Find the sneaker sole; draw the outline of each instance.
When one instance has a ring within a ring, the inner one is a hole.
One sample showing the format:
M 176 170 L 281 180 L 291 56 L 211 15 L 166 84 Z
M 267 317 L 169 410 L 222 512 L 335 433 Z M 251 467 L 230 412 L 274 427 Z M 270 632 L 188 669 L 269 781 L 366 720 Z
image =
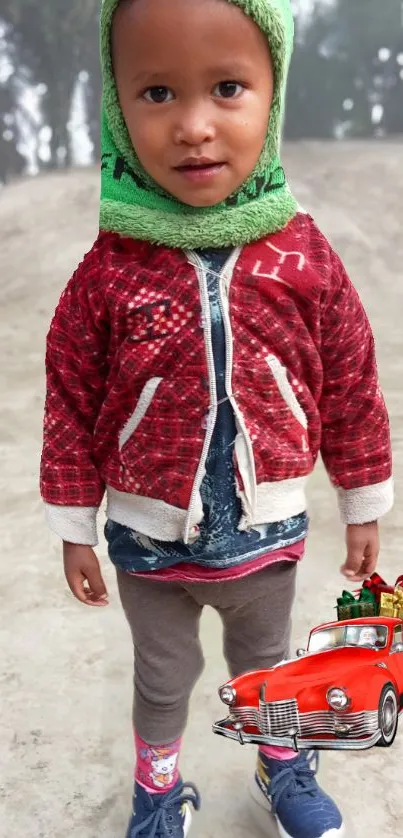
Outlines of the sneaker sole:
M 258 808 L 257 811 L 261 816 L 258 820 L 262 827 L 267 833 L 267 815 L 269 814 L 276 825 L 280 838 L 293 838 L 286 831 L 279 821 L 277 817 L 273 814 L 270 802 L 258 786 L 255 780 L 253 781 L 249 789 L 251 798 Z M 344 823 L 340 829 L 331 829 L 322 834 L 321 838 L 347 838 Z
M 192 822 L 192 815 L 190 807 L 186 804 L 186 809 L 183 828 L 184 832 L 184 837 L 186 838 L 189 832 Z
M 273 814 L 270 803 L 257 785 L 256 781 L 253 779 L 249 787 L 249 793 L 253 807 L 253 815 L 263 834 L 271 838 L 278 838 L 280 828 L 277 820 Z M 284 831 L 281 837 L 284 838 Z

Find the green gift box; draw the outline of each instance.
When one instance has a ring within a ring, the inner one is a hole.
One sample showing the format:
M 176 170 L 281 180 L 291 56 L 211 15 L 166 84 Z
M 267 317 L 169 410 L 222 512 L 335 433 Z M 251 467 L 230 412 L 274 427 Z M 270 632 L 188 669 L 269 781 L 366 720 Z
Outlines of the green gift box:
M 345 620 L 360 617 L 360 610 L 358 602 L 352 593 L 348 591 L 343 591 L 342 596 L 337 599 L 337 610 L 338 620 Z
M 372 591 L 367 588 L 362 588 L 359 598 L 358 603 L 360 605 L 361 611 L 360 616 L 378 616 L 378 606 L 376 596 Z
M 358 599 L 350 591 L 343 591 L 342 596 L 337 599 L 337 610 L 338 620 L 356 619 L 362 617 L 377 616 L 377 605 L 375 596 L 370 590 L 363 588 Z
M 373 604 L 369 603 L 359 603 L 360 607 L 360 612 L 359 616 L 364 617 L 375 616 L 373 617 L 377 616 L 377 610 L 375 606 Z

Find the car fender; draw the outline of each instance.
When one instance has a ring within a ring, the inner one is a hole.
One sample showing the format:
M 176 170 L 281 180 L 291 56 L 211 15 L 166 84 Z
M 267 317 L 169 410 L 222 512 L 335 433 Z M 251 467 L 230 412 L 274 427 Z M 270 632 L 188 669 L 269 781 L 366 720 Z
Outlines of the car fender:
M 399 690 L 395 678 L 390 671 L 385 663 L 381 662 L 379 664 L 375 664 L 361 675 L 360 681 L 355 680 L 351 687 L 352 710 L 373 710 L 378 707 L 380 696 L 385 685 L 390 683 L 395 690 L 397 696 L 399 697 Z
M 351 699 L 351 708 L 353 712 L 359 712 L 363 710 L 373 710 L 377 708 L 380 694 L 385 684 L 391 682 L 398 694 L 395 678 L 384 663 L 380 661 L 379 664 L 371 664 L 349 672 L 344 676 L 340 673 L 333 678 L 323 679 L 320 683 L 305 685 L 297 692 L 296 696 L 300 708 L 304 712 L 316 711 L 320 706 L 324 709 L 327 705 L 327 694 L 330 689 L 338 687 L 344 689 Z

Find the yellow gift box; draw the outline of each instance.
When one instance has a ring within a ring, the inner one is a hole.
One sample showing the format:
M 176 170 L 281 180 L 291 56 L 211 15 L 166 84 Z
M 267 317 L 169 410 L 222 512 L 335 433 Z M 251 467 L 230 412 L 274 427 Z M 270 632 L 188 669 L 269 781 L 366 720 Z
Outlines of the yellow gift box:
M 396 587 L 393 593 L 382 593 L 380 599 L 380 603 L 379 616 L 394 617 L 403 619 L 403 587 Z

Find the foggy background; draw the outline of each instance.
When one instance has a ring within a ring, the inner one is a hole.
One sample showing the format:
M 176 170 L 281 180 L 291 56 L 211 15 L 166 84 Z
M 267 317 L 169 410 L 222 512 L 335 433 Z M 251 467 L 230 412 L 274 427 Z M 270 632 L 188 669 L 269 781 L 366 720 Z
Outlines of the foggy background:
M 25 172 L 34 174 L 41 170 L 91 164 L 99 158 L 99 105 L 101 92 L 99 63 L 98 24 L 100 0 L 0 0 L 0 181 L 4 183 L 14 176 Z M 297 40 L 289 83 L 285 137 L 290 140 L 311 139 L 391 138 L 397 134 L 403 134 L 403 1 L 398 0 L 295 0 Z
M 105 513 L 100 510 L 98 555 L 110 595 L 109 609 L 87 609 L 74 600 L 64 579 L 60 540 L 47 529 L 38 484 L 43 412 L 45 335 L 62 290 L 99 232 L 99 165 L 99 128 L 100 76 L 98 54 L 98 19 L 100 0 L 0 0 L 0 181 L 8 184 L 0 190 L 0 499 L 0 635 L 2 651 L 0 663 L 0 838 L 124 838 L 131 805 L 133 758 L 131 719 L 132 685 L 132 646 L 102 534 Z M 382 521 L 379 572 L 391 585 L 403 571 L 403 537 L 401 509 L 403 482 L 402 310 L 403 80 L 403 16 L 401 0 L 338 0 L 320 3 L 297 2 L 297 43 L 291 73 L 283 160 L 293 192 L 339 252 L 369 314 L 375 336 L 381 381 L 390 415 L 396 490 L 396 508 Z M 216 688 L 228 677 L 221 651 L 221 626 L 217 615 L 207 608 L 201 622 L 206 669 L 194 692 L 182 763 L 183 776 L 199 785 L 203 802 L 191 838 L 279 838 L 272 822 L 258 829 L 247 791 L 255 767 L 255 751 L 211 735 L 211 723 L 223 715 Z M 403 838 L 403 720 L 393 748 L 322 755 L 320 781 L 342 807 L 347 821 L 346 838 Z M 309 483 L 310 534 L 307 554 L 300 568 L 291 650 L 306 645 L 309 629 L 334 617 L 336 601 L 347 581 L 338 572 L 346 553 L 335 494 L 320 464 Z

